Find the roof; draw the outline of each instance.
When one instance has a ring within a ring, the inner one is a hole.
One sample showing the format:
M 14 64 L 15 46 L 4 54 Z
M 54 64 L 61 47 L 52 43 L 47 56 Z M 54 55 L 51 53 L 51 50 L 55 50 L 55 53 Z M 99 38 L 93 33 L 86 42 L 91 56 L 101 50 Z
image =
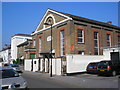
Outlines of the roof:
M 1 51 L 2 51 L 6 50 L 11 49 L 11 45 L 7 45 L 9 46 L 5 46 Z
M 79 21 L 81 21 L 94 24 L 107 27 L 115 29 L 119 29 L 120 31 L 120 27 L 113 25 L 107 23 L 94 20 L 82 17 L 70 14 L 61 12 L 54 10 L 52 11 L 54 11 L 65 15 L 70 17 L 74 20 Z M 51 8 L 50 10 L 52 10 Z
M 14 35 L 11 37 L 16 36 L 21 36 L 32 37 L 30 34 L 21 34 L 19 33 Z
M 17 46 L 18 47 L 26 45 L 30 44 L 29 43 L 28 41 L 33 41 L 29 39 L 28 40 L 22 43 Z

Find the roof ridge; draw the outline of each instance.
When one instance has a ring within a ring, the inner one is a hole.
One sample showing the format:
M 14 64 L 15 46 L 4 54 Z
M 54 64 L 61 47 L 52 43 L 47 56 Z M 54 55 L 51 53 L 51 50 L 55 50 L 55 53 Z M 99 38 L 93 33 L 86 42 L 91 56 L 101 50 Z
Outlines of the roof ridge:
M 109 24 L 106 22 L 99 21 L 87 18 L 75 15 L 67 13 L 65 13 L 55 10 L 48 8 L 50 10 L 60 13 L 72 18 L 72 19 L 77 20 L 86 21 L 84 22 L 92 23 L 104 26 L 113 28 L 120 29 L 120 27 L 115 25 Z
M 33 35 L 29 34 L 18 33 L 14 35 L 11 37 L 16 36 L 24 36 L 33 37 L 31 36 Z

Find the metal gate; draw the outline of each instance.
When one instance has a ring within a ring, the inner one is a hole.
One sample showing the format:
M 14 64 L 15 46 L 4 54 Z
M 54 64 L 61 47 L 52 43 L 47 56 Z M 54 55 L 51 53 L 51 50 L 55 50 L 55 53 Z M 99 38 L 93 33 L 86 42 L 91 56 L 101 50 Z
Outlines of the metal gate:
M 111 60 L 114 61 L 119 61 L 120 60 L 119 57 L 119 52 L 112 52 L 110 53 L 111 57 Z
M 61 58 L 61 73 L 62 75 L 66 75 L 66 69 L 67 71 L 66 66 L 67 66 L 66 57 L 64 56 L 62 57 Z

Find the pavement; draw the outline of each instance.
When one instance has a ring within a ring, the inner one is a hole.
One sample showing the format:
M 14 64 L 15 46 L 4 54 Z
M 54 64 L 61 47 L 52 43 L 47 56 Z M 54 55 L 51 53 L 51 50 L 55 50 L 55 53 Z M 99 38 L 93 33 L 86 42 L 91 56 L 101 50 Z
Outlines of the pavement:
M 53 75 L 51 78 L 50 75 L 47 73 L 42 73 L 38 72 L 26 71 L 23 70 L 23 73 L 29 74 L 35 76 L 39 76 L 43 78 L 45 78 L 51 80 L 63 82 L 67 84 L 67 83 L 77 87 L 78 88 L 111 88 L 113 89 L 118 88 L 119 84 L 118 86 L 118 77 L 120 76 L 112 77 L 104 77 L 95 75 L 85 74 L 81 74 L 69 76 L 65 76 Z

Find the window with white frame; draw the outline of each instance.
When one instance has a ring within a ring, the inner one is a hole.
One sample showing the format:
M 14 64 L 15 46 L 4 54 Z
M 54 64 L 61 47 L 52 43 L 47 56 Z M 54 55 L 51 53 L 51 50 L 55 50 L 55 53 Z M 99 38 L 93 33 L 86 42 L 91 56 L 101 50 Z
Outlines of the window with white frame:
M 65 55 L 65 51 L 64 44 L 64 30 L 61 30 L 60 33 L 60 46 L 61 52 L 61 56 Z
M 111 35 L 109 34 L 106 35 L 107 39 L 107 46 L 110 47 L 111 45 Z
M 84 51 L 78 51 L 79 56 L 80 55 L 84 55 Z
M 99 53 L 99 33 L 98 32 L 94 32 L 94 55 L 98 55 Z
M 84 43 L 84 30 L 82 29 L 78 29 L 77 32 L 77 38 L 78 44 L 83 43 Z
M 36 40 L 34 38 L 33 43 L 33 48 L 37 47 L 36 46 Z
M 120 47 L 120 36 L 118 36 L 118 44 Z
M 39 51 L 41 51 L 42 47 L 42 38 L 40 36 L 39 41 Z

